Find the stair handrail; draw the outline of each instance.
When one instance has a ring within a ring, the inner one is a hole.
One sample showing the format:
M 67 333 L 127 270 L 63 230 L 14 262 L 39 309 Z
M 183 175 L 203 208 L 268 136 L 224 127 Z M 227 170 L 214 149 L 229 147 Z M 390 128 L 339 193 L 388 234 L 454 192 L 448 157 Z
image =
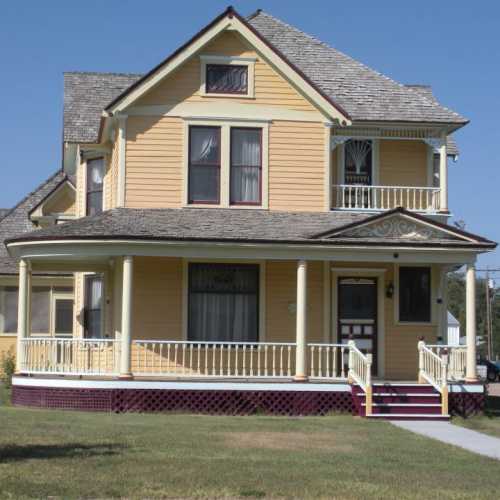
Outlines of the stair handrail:
M 444 415 L 448 414 L 448 358 L 446 350 L 440 357 L 424 343 L 426 342 L 422 340 L 418 342 L 419 360 L 419 372 L 418 379 L 419 383 L 423 383 L 427 382 L 433 386 L 436 390 L 440 392 L 442 401 L 442 414 Z
M 356 382 L 361 388 L 365 394 L 365 412 L 367 416 L 372 415 L 372 383 L 371 379 L 372 361 L 372 354 L 363 354 L 357 347 L 354 340 L 349 340 L 348 343 L 349 348 L 348 369 L 348 379 L 350 383 Z

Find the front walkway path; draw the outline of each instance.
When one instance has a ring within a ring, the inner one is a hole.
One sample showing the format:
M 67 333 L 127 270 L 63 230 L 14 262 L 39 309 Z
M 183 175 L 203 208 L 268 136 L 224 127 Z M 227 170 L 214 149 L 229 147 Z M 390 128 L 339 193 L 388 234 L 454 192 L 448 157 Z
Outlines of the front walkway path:
M 454 425 L 448 422 L 430 421 L 390 421 L 393 425 L 416 433 L 425 436 L 450 444 L 460 447 L 472 452 L 500 460 L 500 438 L 490 436 L 468 429 Z

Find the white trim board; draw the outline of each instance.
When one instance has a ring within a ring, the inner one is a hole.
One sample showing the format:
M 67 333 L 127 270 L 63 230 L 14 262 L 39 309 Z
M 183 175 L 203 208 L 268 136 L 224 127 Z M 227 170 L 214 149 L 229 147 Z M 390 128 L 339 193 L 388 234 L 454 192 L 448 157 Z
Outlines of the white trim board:
M 265 382 L 209 382 L 201 381 L 197 382 L 187 381 L 143 381 L 135 380 L 131 381 L 113 380 L 91 380 L 57 379 L 25 377 L 14 376 L 12 380 L 13 386 L 32 387 L 46 387 L 76 389 L 152 389 L 175 390 L 220 390 L 243 391 L 278 391 L 301 392 L 351 392 L 351 385 L 343 383 L 338 384 L 324 383 L 301 383 L 291 382 L 287 383 Z

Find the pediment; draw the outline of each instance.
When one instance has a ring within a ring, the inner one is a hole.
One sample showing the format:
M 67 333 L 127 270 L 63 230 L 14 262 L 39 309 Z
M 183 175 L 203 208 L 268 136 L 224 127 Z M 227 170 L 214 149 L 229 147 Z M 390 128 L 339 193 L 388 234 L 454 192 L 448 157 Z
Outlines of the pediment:
M 434 225 L 432 221 L 422 221 L 411 216 L 404 215 L 399 213 L 384 217 L 378 218 L 364 223 L 360 223 L 340 230 L 328 236 L 331 238 L 356 238 L 386 240 L 404 240 L 417 242 L 441 240 L 448 241 L 471 241 L 470 239 L 456 233 L 451 226 L 449 230 L 441 225 Z

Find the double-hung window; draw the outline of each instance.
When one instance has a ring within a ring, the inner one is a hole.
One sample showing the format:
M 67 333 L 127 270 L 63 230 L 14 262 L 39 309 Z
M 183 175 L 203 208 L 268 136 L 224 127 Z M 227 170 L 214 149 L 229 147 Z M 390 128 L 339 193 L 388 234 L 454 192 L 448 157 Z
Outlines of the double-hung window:
M 205 126 L 191 126 L 189 129 L 189 203 L 219 204 L 220 200 L 220 178 L 221 156 L 220 152 L 221 132 L 220 127 Z
M 263 129 L 254 127 L 232 126 L 224 124 L 220 126 L 194 125 L 189 127 L 188 164 L 188 204 L 208 204 L 221 206 L 236 205 L 261 206 L 263 202 L 262 188 L 263 184 Z
M 230 193 L 230 200 L 231 204 L 235 204 L 261 205 L 262 137 L 262 129 L 244 128 L 231 127 L 231 138 Z
M 193 263 L 189 266 L 188 337 L 189 341 L 240 342 L 258 342 L 259 306 L 259 266 L 251 264 L 235 264 Z
M 431 271 L 429 267 L 399 267 L 399 320 L 402 322 L 431 322 Z
M 87 162 L 87 170 L 86 193 L 86 215 L 90 216 L 102 213 L 103 209 L 103 189 L 104 167 L 104 158 L 88 159 Z

